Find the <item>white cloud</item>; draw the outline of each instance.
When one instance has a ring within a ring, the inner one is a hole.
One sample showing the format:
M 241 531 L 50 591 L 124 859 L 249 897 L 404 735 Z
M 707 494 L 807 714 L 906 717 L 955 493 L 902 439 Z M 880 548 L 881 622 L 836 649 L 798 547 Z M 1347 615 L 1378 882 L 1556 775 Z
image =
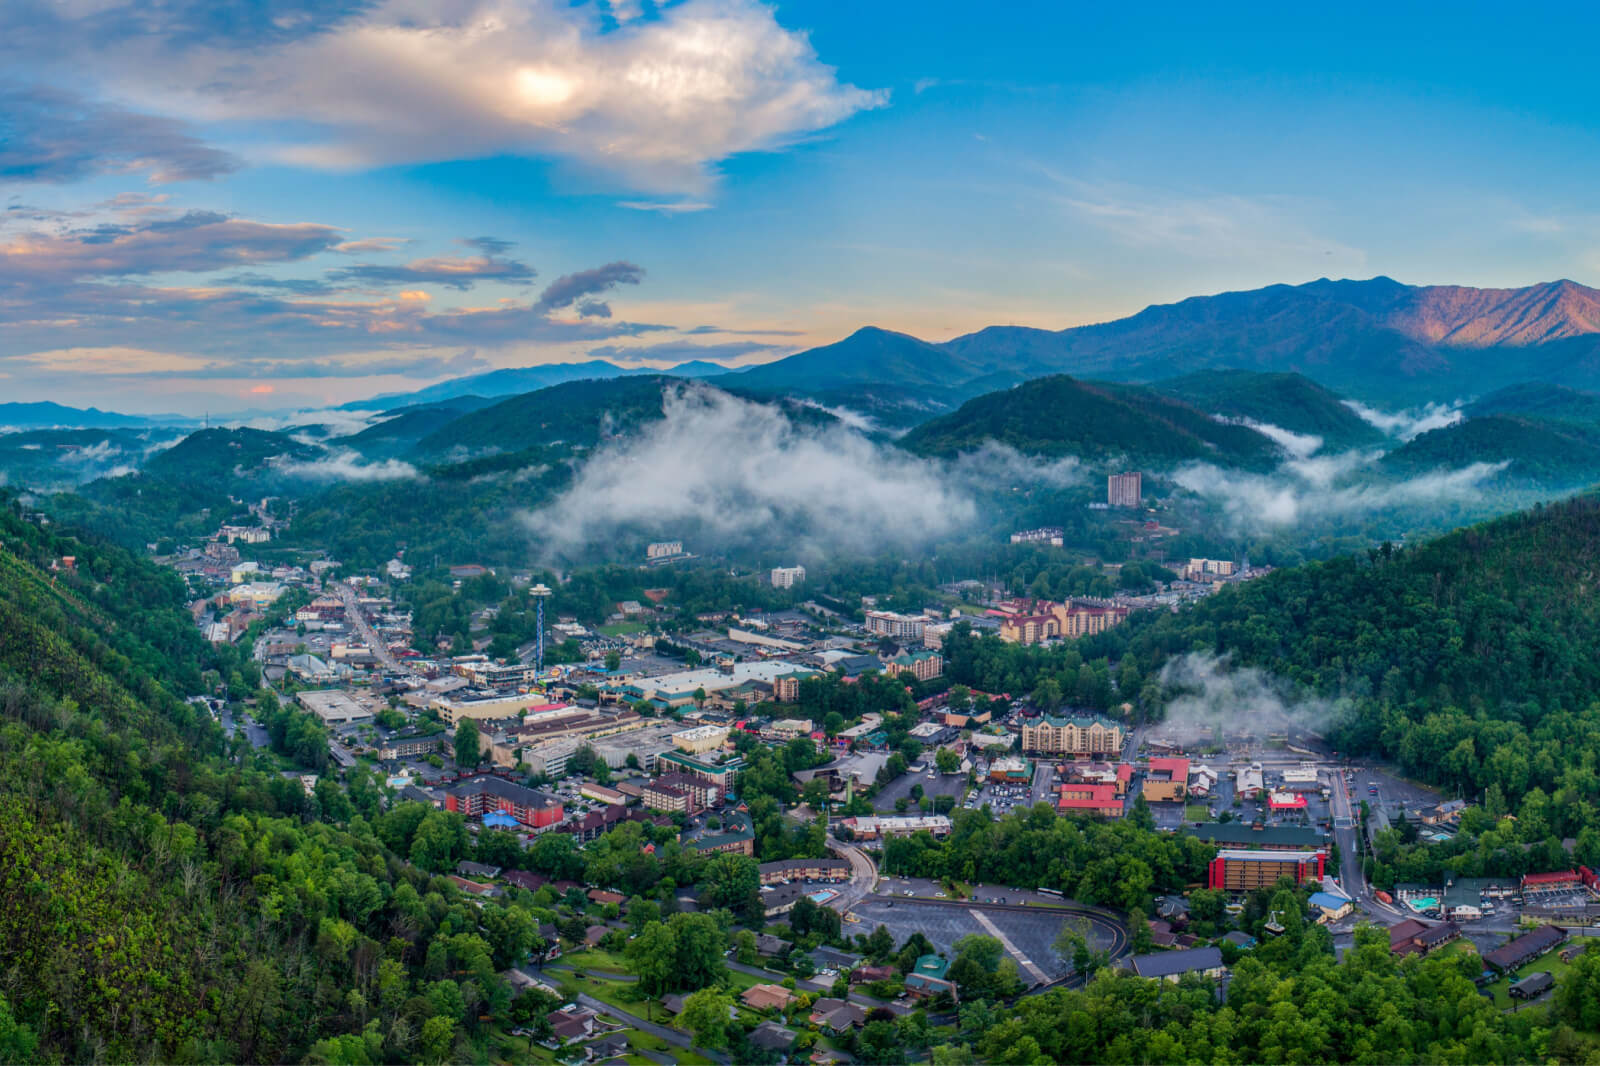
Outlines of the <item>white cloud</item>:
M 1228 658 L 1208 653 L 1192 653 L 1167 661 L 1159 676 L 1162 686 L 1176 693 L 1167 705 L 1163 723 L 1153 728 L 1153 736 L 1181 744 L 1209 738 L 1218 730 L 1225 736 L 1251 734 L 1259 736 L 1287 730 L 1325 733 L 1343 710 L 1343 705 L 1298 693 L 1288 682 L 1253 667 L 1234 667 Z
M 1237 528 L 1258 531 L 1291 526 L 1307 521 L 1379 510 L 1394 506 L 1477 499 L 1481 494 L 1481 484 L 1509 464 L 1478 462 L 1457 470 L 1439 471 L 1398 482 L 1380 482 L 1332 487 L 1332 476 L 1320 483 L 1292 469 L 1265 475 L 1222 469 L 1209 464 L 1191 464 L 1173 472 L 1174 482 L 1216 504 Z
M 538 0 L 382 0 L 370 10 L 320 32 L 266 47 L 253 40 L 221 41 L 152 56 L 150 42 L 135 40 L 100 50 L 96 60 L 120 95 L 200 121 L 235 120 L 295 123 L 329 132 L 327 138 L 286 145 L 279 154 L 296 163 L 337 169 L 512 153 L 554 155 L 621 178 L 626 187 L 654 194 L 695 195 L 709 188 L 713 164 L 737 153 L 777 148 L 887 102 L 887 94 L 844 85 L 819 59 L 804 34 L 781 27 L 772 8 L 755 0 L 693 0 L 659 8 L 655 18 L 628 18 L 636 5 L 612 6 L 621 25 L 607 31 L 598 9 Z
M 365 462 L 357 452 L 348 449 L 335 452 L 324 458 L 312 461 L 281 461 L 274 464 L 275 469 L 285 475 L 313 480 L 372 481 L 384 481 L 416 478 L 419 472 L 411 464 L 395 459 L 372 463 Z
M 873 443 L 847 427 L 798 428 L 778 408 L 746 401 L 715 390 L 689 386 L 668 390 L 664 402 L 665 418 L 636 437 L 605 447 L 580 469 L 570 489 L 548 506 L 527 516 L 529 527 L 548 552 L 571 555 L 625 527 L 665 533 L 693 525 L 705 539 L 734 540 L 785 530 L 795 539 L 815 537 L 834 545 L 858 548 L 888 543 L 909 543 L 935 537 L 976 519 L 974 501 L 946 484 L 933 463 Z
M 1464 417 L 1457 404 L 1430 403 L 1420 409 L 1409 409 L 1390 414 L 1375 409 L 1354 400 L 1344 400 L 1344 404 L 1364 420 L 1382 431 L 1403 441 L 1408 441 L 1424 433 L 1460 422 Z

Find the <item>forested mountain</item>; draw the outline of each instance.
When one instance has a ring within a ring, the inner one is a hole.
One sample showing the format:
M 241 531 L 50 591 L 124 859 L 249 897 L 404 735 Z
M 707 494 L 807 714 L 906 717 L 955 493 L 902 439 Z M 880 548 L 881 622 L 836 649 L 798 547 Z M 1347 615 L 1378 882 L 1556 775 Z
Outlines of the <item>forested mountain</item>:
M 0 1058 L 7 1062 L 62 1061 L 298 1062 L 475 1061 L 484 1057 L 485 1016 L 539 1018 L 555 1005 L 545 996 L 519 1009 L 498 973 L 539 945 L 538 924 L 552 915 L 527 892 L 494 901 L 466 900 L 442 874 L 463 857 L 540 862 L 549 870 L 572 870 L 570 838 L 527 857 L 510 835 L 489 830 L 470 844 L 461 817 L 416 803 L 386 804 L 381 782 L 359 767 L 342 783 L 326 775 L 309 795 L 298 778 L 280 775 L 276 756 L 227 737 L 204 709 L 180 696 L 225 690 L 235 700 L 258 695 L 256 669 L 229 646 L 207 646 L 191 623 L 177 577 L 117 549 L 34 526 L 6 499 L 0 509 L 0 954 Z M 256 711 L 279 749 L 316 768 L 329 762 L 321 721 L 260 694 Z M 669 871 L 686 885 L 696 874 L 674 839 L 662 838 L 639 876 L 597 872 L 639 892 Z M 76 556 L 75 571 L 47 570 L 62 554 Z
M 1382 432 L 1360 416 L 1338 394 L 1297 373 L 1262 373 L 1243 370 L 1219 370 L 1201 372 L 1159 382 L 1155 387 L 1206 412 L 1273 425 L 1298 434 L 1317 436 L 1328 449 L 1378 445 L 1388 440 Z
M 1508 386 L 1480 398 L 1465 406 L 1464 413 L 1473 417 L 1498 414 L 1522 415 L 1562 421 L 1573 421 L 1600 425 L 1600 394 L 1544 383 L 1531 382 Z
M 1600 425 L 1506 415 L 1489 415 L 1473 418 L 1424 433 L 1386 455 L 1379 465 L 1390 473 L 1407 477 L 1479 463 L 1507 464 L 1495 479 L 1501 484 L 1571 489 L 1600 481 Z
M 804 391 L 862 384 L 950 387 L 1006 370 L 1024 377 L 1023 367 L 1009 367 L 1005 358 L 986 351 L 969 358 L 905 334 L 866 326 L 843 340 L 722 378 L 712 379 L 715 384 L 746 389 L 787 389 Z
M 1250 468 L 1271 467 L 1281 456 L 1277 444 L 1249 427 L 1221 422 L 1182 401 L 1145 387 L 1081 381 L 1064 375 L 1053 375 L 971 400 L 956 411 L 916 427 L 902 439 L 905 447 L 922 455 L 951 456 L 981 447 L 986 441 L 997 441 L 1027 453 L 1051 457 L 1074 456 L 1094 461 L 1124 459 L 1131 463 L 1172 464 L 1196 459 Z
M 439 456 L 452 450 L 466 452 L 486 450 L 516 451 L 529 447 L 560 442 L 570 445 L 593 446 L 612 434 L 663 418 L 662 390 L 678 382 L 675 378 L 657 375 L 613 379 L 581 380 L 544 388 L 507 399 L 450 422 L 421 441 L 418 451 Z
M 465 415 L 492 405 L 495 401 L 475 396 L 469 396 L 432 403 L 411 405 L 388 412 L 384 418 L 356 433 L 336 438 L 335 443 L 353 448 L 364 455 L 373 458 L 398 456 L 412 450 L 420 441 Z
M 152 456 L 143 469 L 147 475 L 197 489 L 223 491 L 266 470 L 274 460 L 312 460 L 321 453 L 316 447 L 302 443 L 285 433 L 246 428 L 209 428 L 192 433 L 174 446 Z
M 1558 834 L 1574 836 L 1595 824 L 1600 781 L 1592 766 L 1573 772 L 1589 753 L 1600 751 L 1600 617 L 1600 498 L 1588 495 L 1451 533 L 1419 546 L 1383 550 L 1285 570 L 1223 590 L 1182 613 L 1143 616 L 1086 643 L 1083 654 L 1132 655 L 1146 677 L 1172 658 L 1203 648 L 1231 658 L 1235 664 L 1257 666 L 1313 692 L 1354 701 L 1335 739 L 1341 750 L 1370 750 L 1396 758 L 1408 772 L 1472 796 L 1492 784 L 1512 799 L 1531 789 L 1569 789 L 1582 804 L 1563 811 Z
M 193 421 L 182 417 L 140 416 L 100 410 L 93 407 L 82 409 L 47 401 L 37 402 L 0 402 L 0 428 L 42 428 L 55 427 L 78 428 L 113 428 L 145 426 L 155 424 L 180 424 Z
M 1531 379 L 1582 387 L 1600 386 L 1600 293 L 1567 280 L 1507 290 L 1443 286 L 1410 286 L 1379 276 L 1368 280 L 1329 280 L 1194 297 L 1173 304 L 1152 306 L 1124 319 L 1055 331 L 1019 326 L 994 326 L 938 344 L 869 326 L 840 341 L 748 370 L 747 387 L 819 390 L 851 384 L 962 386 L 976 378 L 1007 374 L 1016 380 L 1056 373 L 1124 381 L 1154 381 L 1209 370 L 1241 369 L 1301 375 L 1369 402 L 1432 400 Z

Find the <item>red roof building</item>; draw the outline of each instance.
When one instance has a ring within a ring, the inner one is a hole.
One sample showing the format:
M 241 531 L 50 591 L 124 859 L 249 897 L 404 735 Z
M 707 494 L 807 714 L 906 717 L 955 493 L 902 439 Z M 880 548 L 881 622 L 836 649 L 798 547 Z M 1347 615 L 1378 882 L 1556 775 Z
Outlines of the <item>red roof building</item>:
M 1274 812 L 1303 810 L 1307 809 L 1308 804 L 1305 796 L 1297 793 L 1279 791 L 1275 791 L 1269 794 L 1268 801 L 1269 810 Z
M 1124 812 L 1123 800 L 1119 797 L 1117 786 L 1112 784 L 1068 783 L 1060 786 L 1058 809 L 1063 812 L 1077 812 L 1090 813 L 1112 818 L 1121 818 Z
M 1580 873 L 1574 870 L 1561 871 L 1524 875 L 1521 882 L 1523 890 L 1549 890 L 1583 884 L 1583 879 Z

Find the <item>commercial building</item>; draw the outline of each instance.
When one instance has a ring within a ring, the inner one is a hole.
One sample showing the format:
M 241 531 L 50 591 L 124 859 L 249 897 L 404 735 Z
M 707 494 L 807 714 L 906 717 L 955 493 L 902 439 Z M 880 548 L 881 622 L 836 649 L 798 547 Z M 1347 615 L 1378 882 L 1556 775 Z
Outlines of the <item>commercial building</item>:
M 656 542 L 648 544 L 646 550 L 646 561 L 655 561 L 667 559 L 683 555 L 684 551 L 682 541 L 669 541 L 665 542 Z
M 754 835 L 753 825 L 749 816 L 741 811 L 731 811 L 721 815 L 721 828 L 713 830 L 707 827 L 697 831 L 684 840 L 685 846 L 702 853 L 733 853 L 754 857 Z
M 411 758 L 433 752 L 448 738 L 441 732 L 426 735 L 414 734 L 397 735 L 381 742 L 379 746 L 379 757 L 386 760 L 390 759 Z
M 1186 757 L 1152 757 L 1140 789 L 1147 802 L 1182 802 L 1186 798 L 1190 763 Z
M 729 729 L 723 726 L 705 725 L 675 732 L 671 735 L 672 743 L 678 750 L 691 754 L 700 754 L 722 748 L 729 734 Z
M 869 610 L 864 613 L 864 624 L 868 633 L 878 636 L 900 639 L 921 641 L 928 618 L 923 615 L 912 616 L 888 611 Z
M 1032 767 L 1030 762 L 1022 757 L 1007 755 L 993 759 L 990 764 L 988 777 L 991 782 L 1002 784 L 1025 784 L 1032 779 Z
M 706 779 L 679 772 L 668 772 L 653 780 L 641 793 L 641 798 L 648 802 L 648 791 L 651 786 L 669 788 L 685 792 L 690 798 L 689 812 L 693 813 L 716 805 L 722 801 L 725 791 L 716 784 Z
M 724 668 L 706 668 L 682 671 L 632 681 L 617 690 L 629 703 L 646 699 L 662 709 L 675 709 L 695 704 L 697 692 L 703 697 L 711 697 L 757 682 L 773 685 L 776 679 L 791 675 L 816 676 L 817 672 L 780 659 L 760 662 L 729 662 Z
M 946 976 L 950 965 L 949 961 L 936 954 L 927 954 L 918 958 L 911 972 L 905 976 L 904 983 L 906 992 L 917 998 L 930 998 L 947 992 L 953 999 L 956 995 L 956 987 Z
M 476 696 L 466 695 L 455 698 L 444 696 L 435 697 L 429 704 L 447 724 L 452 726 L 462 719 L 469 719 L 480 722 L 516 718 L 521 718 L 530 707 L 542 700 L 540 696 L 487 696 L 480 694 Z
M 1196 557 L 1190 559 L 1182 569 L 1182 576 L 1189 581 L 1210 581 L 1218 578 L 1230 576 L 1234 573 L 1234 563 L 1229 560 L 1216 560 Z
M 511 692 L 531 685 L 537 678 L 537 669 L 530 665 L 494 663 L 486 658 L 455 662 L 452 666 L 452 673 L 466 679 L 471 685 L 500 692 Z
M 848 860 L 833 858 L 783 860 L 759 864 L 760 884 L 769 885 L 785 881 L 804 880 L 837 882 L 850 880 L 851 866 Z
M 1074 639 L 1099 633 L 1119 624 L 1127 618 L 1129 610 L 1126 606 L 1110 602 L 1090 599 L 1073 599 L 1065 602 L 1055 602 L 1043 600 L 1016 600 L 1003 603 L 988 613 L 1000 618 L 999 636 L 1005 642 L 1032 645 L 1052 639 Z
M 664 773 L 681 773 L 693 778 L 698 778 L 718 787 L 724 794 L 733 791 L 738 773 L 744 768 L 744 760 L 736 757 L 725 758 L 719 762 L 692 756 L 676 751 L 660 753 L 656 761 Z
M 1485 954 L 1482 959 L 1487 965 L 1501 972 L 1514 970 L 1557 947 L 1568 939 L 1567 929 L 1548 924 L 1512 940 L 1506 944 Z
M 1193 973 L 1212 978 L 1223 976 L 1226 972 L 1220 948 L 1208 946 L 1183 950 L 1162 952 L 1153 954 L 1133 956 L 1126 965 L 1131 972 L 1140 977 L 1177 982 L 1185 975 Z
M 374 709 L 368 704 L 361 702 L 345 691 L 336 689 L 302 691 L 295 698 L 305 709 L 317 715 L 323 722 L 332 727 L 373 721 Z
M 1584 879 L 1577 870 L 1559 871 L 1524 875 L 1521 882 L 1522 891 L 1526 894 L 1533 893 L 1559 891 L 1567 891 L 1584 887 Z
M 624 805 L 627 801 L 627 796 L 616 790 L 591 782 L 585 782 L 580 788 L 580 796 L 602 803 L 613 805 Z
M 1082 756 L 1096 755 L 1115 756 L 1120 753 L 1123 741 L 1123 729 L 1119 724 L 1101 716 L 1085 717 L 1047 716 L 1035 722 L 1025 722 L 1022 728 L 1022 747 L 1025 752 Z
M 1240 891 L 1273 886 L 1280 878 L 1287 877 L 1298 883 L 1321 880 L 1325 871 L 1325 852 L 1299 852 L 1222 850 L 1208 866 L 1208 888 Z
M 1138 472 L 1109 475 L 1107 481 L 1107 502 L 1110 507 L 1136 508 L 1142 506 L 1142 474 Z
M 903 836 L 926 830 L 935 836 L 948 835 L 952 827 L 951 819 L 941 815 L 930 816 L 878 817 L 853 817 L 843 819 L 840 823 L 852 831 L 856 839 L 871 840 L 895 836 Z
M 781 719 L 769 723 L 760 730 L 761 739 L 772 741 L 786 741 L 809 735 L 813 730 L 813 722 L 809 719 Z
M 1319 922 L 1337 921 L 1349 915 L 1354 909 L 1353 901 L 1343 896 L 1328 892 L 1316 892 L 1311 894 L 1308 901 L 1313 911 L 1317 913 Z
M 1554 976 L 1548 971 L 1540 971 L 1521 980 L 1509 986 L 1508 995 L 1513 998 L 1532 999 L 1544 994 L 1554 987 Z
M 1269 826 L 1239 822 L 1209 822 L 1196 825 L 1183 825 L 1179 832 L 1211 844 L 1234 849 L 1251 849 L 1297 851 L 1316 851 L 1326 846 L 1325 836 L 1314 828 L 1302 826 Z
M 1114 784 L 1067 783 L 1061 785 L 1057 805 L 1059 810 L 1066 813 L 1088 813 L 1110 818 L 1121 818 L 1124 813 L 1124 800 L 1120 798 Z
M 929 650 L 905 653 L 886 661 L 884 671 L 894 677 L 902 673 L 911 673 L 917 681 L 928 681 L 943 675 L 943 659 L 939 653 Z
M 562 821 L 565 813 L 561 802 L 552 795 L 527 788 L 493 775 L 478 775 L 455 782 L 445 789 L 445 808 L 468 817 L 480 817 L 494 811 L 500 811 L 508 814 L 521 824 L 536 829 L 548 828 Z
M 648 809 L 672 813 L 694 813 L 701 808 L 695 803 L 689 791 L 655 780 L 643 786 L 641 797 L 643 805 Z
M 1461 929 L 1453 922 L 1446 922 L 1430 925 L 1411 917 L 1389 928 L 1390 949 L 1394 954 L 1402 956 L 1413 954 L 1423 956 L 1443 945 L 1461 937 Z
M 797 565 L 790 567 L 779 567 L 771 569 L 770 580 L 773 587 L 786 589 L 791 588 L 796 584 L 805 582 L 807 572 L 803 566 Z
M 1041 527 L 1017 532 L 1010 535 L 1010 544 L 1017 544 L 1031 543 L 1036 544 L 1046 544 L 1057 547 L 1064 546 L 1064 531 L 1062 527 Z

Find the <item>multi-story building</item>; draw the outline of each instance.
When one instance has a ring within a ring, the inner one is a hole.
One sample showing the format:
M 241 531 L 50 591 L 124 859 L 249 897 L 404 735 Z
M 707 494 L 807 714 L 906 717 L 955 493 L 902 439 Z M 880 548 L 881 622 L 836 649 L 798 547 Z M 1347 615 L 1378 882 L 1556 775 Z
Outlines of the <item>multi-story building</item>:
M 684 840 L 685 846 L 702 853 L 734 853 L 754 857 L 754 831 L 752 822 L 748 815 L 738 811 L 723 814 L 721 828 L 714 830 L 708 828 Z
M 650 785 L 678 790 L 687 794 L 690 801 L 689 812 L 693 813 L 717 805 L 724 795 L 722 788 L 715 784 L 702 778 L 682 773 L 671 772 L 662 775 L 653 780 Z M 643 797 L 648 801 L 648 785 Z
M 673 744 L 680 750 L 690 754 L 699 754 L 721 748 L 730 734 L 726 726 L 704 725 L 672 733 Z
M 851 867 L 847 860 L 835 858 L 819 858 L 807 859 L 803 858 L 762 863 L 759 867 L 760 884 L 768 885 L 799 879 L 823 881 L 845 881 L 850 879 Z
M 1114 756 L 1120 753 L 1123 741 L 1123 731 L 1120 724 L 1100 716 L 1086 717 L 1070 717 L 1046 715 L 1036 722 L 1025 722 L 1022 728 L 1022 748 L 1026 752 L 1083 756 L 1097 755 Z
M 1142 785 L 1142 794 L 1147 802 L 1181 802 L 1186 798 L 1190 761 L 1185 757 L 1152 757 Z
M 716 786 L 725 794 L 733 790 L 738 773 L 744 768 L 744 760 L 736 757 L 715 762 L 676 751 L 660 753 L 656 761 L 664 773 L 679 773 L 706 781 Z
M 453 663 L 451 672 L 468 680 L 471 685 L 500 692 L 509 692 L 531 685 L 537 678 L 537 670 L 532 666 L 517 664 L 499 664 L 484 658 Z
M 379 756 L 383 759 L 409 758 L 430 753 L 436 750 L 445 738 L 443 732 L 426 735 L 397 735 L 380 743 Z
M 672 813 L 694 814 L 699 808 L 694 802 L 689 791 L 662 782 L 658 779 L 643 786 L 641 798 L 643 805 L 647 808 Z
M 1072 782 L 1061 784 L 1057 805 L 1059 810 L 1065 813 L 1090 813 L 1109 818 L 1121 818 L 1124 812 L 1124 800 L 1118 797 L 1115 784 L 1083 783 Z
M 1142 474 L 1138 472 L 1109 475 L 1107 481 L 1107 504 L 1112 507 L 1138 508 L 1142 503 Z
M 782 703 L 792 703 L 799 701 L 801 684 L 807 677 L 815 676 L 809 673 L 795 671 L 773 677 L 771 682 L 774 701 Z
M 942 815 L 926 816 L 860 817 L 844 818 L 841 824 L 851 829 L 857 839 L 871 840 L 894 836 L 906 836 L 922 831 L 927 831 L 936 837 L 948 835 L 952 827 L 951 819 Z
M 927 650 L 914 652 L 906 653 L 889 660 L 886 664 L 887 673 L 897 676 L 902 673 L 911 673 L 917 681 L 927 681 L 943 675 L 943 658 L 938 652 Z
M 878 636 L 909 640 L 921 640 L 928 620 L 924 615 L 907 615 L 889 611 L 868 610 L 864 614 L 864 623 L 868 633 Z
M 646 561 L 652 561 L 670 558 L 684 554 L 682 541 L 654 542 L 647 546 L 646 553 Z
M 1208 888 L 1241 891 L 1273 886 L 1280 878 L 1288 877 L 1297 883 L 1320 881 L 1324 877 L 1326 857 L 1322 851 L 1310 852 L 1222 850 L 1208 866 Z
M 1196 557 L 1190 559 L 1183 569 L 1183 576 L 1190 581 L 1206 581 L 1221 577 L 1231 576 L 1234 572 L 1234 563 L 1229 560 L 1216 560 Z
M 493 775 L 477 775 L 456 782 L 445 789 L 445 808 L 471 818 L 478 818 L 495 811 L 505 812 L 522 824 L 539 830 L 560 823 L 564 816 L 563 804 L 552 795 L 527 788 Z
M 1003 641 L 1030 645 L 1054 638 L 1074 639 L 1099 633 L 1124 621 L 1130 611 L 1127 607 L 1103 601 L 1084 599 L 1074 599 L 1063 603 L 1040 600 L 1011 600 L 990 612 L 1001 619 L 999 635 Z
M 1043 527 L 1016 532 L 1010 535 L 1010 543 L 1014 544 L 1031 543 L 1041 543 L 1060 548 L 1064 543 L 1064 530 L 1060 527 Z
M 773 587 L 787 589 L 806 580 L 806 571 L 803 566 L 797 565 L 790 567 L 779 567 L 771 569 L 770 580 Z

